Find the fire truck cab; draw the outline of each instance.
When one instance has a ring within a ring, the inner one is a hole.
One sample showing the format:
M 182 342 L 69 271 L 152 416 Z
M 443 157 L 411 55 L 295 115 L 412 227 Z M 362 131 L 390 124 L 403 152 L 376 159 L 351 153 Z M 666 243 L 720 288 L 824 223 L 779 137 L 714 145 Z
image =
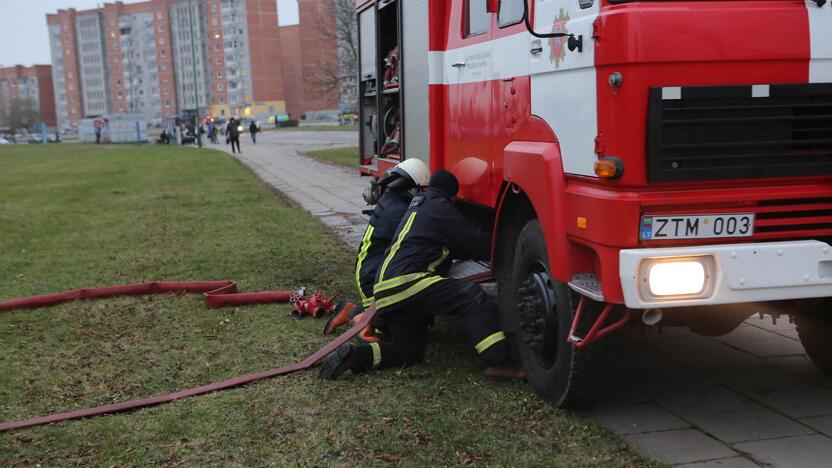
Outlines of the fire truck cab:
M 360 51 L 359 87 L 361 172 L 376 178 L 404 158 L 421 158 L 434 170 L 445 167 L 461 181 L 459 198 L 467 211 L 494 229 L 492 271 L 498 285 L 501 319 L 513 335 L 532 387 L 553 404 L 565 407 L 591 404 L 599 394 L 601 337 L 633 320 L 683 326 L 710 335 L 726 334 L 756 312 L 793 317 L 808 355 L 825 371 L 832 372 L 832 56 L 832 6 L 824 0 L 725 0 L 697 1 L 561 0 L 356 0 Z

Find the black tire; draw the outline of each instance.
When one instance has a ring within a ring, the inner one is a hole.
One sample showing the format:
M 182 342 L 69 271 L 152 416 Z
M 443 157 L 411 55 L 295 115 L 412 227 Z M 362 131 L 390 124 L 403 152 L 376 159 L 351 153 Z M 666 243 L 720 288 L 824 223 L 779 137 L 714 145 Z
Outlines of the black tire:
M 578 296 L 564 283 L 551 278 L 548 257 L 543 232 L 537 220 L 530 220 L 522 229 L 516 245 L 513 266 L 513 272 L 518 318 L 517 343 L 523 366 L 528 374 L 528 381 L 538 394 L 558 408 L 572 408 L 588 406 L 596 402 L 601 392 L 603 342 L 594 343 L 583 349 L 577 349 L 567 342 L 568 336 L 576 308 Z M 578 333 L 585 334 L 601 309 L 601 304 L 590 300 L 582 317 Z M 538 297 L 542 291 L 553 301 L 541 301 Z M 554 307 L 539 305 L 545 302 L 549 304 L 554 303 Z M 542 284 L 549 290 L 543 291 Z
M 832 374 L 832 297 L 808 301 L 802 304 L 801 310 L 794 315 L 797 331 L 801 342 L 807 354 L 814 363 L 827 374 Z

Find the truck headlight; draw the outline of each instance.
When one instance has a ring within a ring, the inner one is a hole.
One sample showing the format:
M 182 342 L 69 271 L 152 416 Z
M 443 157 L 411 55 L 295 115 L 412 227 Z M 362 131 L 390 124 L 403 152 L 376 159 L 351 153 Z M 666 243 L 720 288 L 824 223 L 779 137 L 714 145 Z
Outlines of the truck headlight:
M 712 287 L 715 270 L 715 262 L 713 256 L 697 256 L 693 257 L 666 257 L 648 258 L 642 261 L 639 270 L 639 278 L 641 294 L 645 300 L 657 299 L 661 300 L 703 298 L 711 294 Z

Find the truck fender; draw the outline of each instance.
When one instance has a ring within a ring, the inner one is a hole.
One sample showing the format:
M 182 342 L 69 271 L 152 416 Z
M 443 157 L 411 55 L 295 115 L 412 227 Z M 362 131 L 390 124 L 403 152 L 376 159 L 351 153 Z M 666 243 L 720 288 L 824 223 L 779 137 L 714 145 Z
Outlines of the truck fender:
M 506 146 L 504 153 L 504 178 L 508 186 L 500 198 L 496 219 L 501 220 L 501 209 L 508 190 L 520 190 L 527 196 L 533 207 L 544 233 L 552 277 L 560 281 L 567 282 L 572 280 L 571 254 L 566 232 L 564 199 L 565 181 L 559 145 L 553 142 L 515 141 Z

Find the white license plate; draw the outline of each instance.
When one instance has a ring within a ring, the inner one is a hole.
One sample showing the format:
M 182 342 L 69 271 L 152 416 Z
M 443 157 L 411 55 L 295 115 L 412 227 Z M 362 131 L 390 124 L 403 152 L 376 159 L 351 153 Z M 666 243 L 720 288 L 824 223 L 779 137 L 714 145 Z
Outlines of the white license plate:
M 640 240 L 686 239 L 693 238 L 716 238 L 739 237 L 749 237 L 753 235 L 753 226 L 755 217 L 753 213 L 739 214 L 692 215 L 641 216 Z

